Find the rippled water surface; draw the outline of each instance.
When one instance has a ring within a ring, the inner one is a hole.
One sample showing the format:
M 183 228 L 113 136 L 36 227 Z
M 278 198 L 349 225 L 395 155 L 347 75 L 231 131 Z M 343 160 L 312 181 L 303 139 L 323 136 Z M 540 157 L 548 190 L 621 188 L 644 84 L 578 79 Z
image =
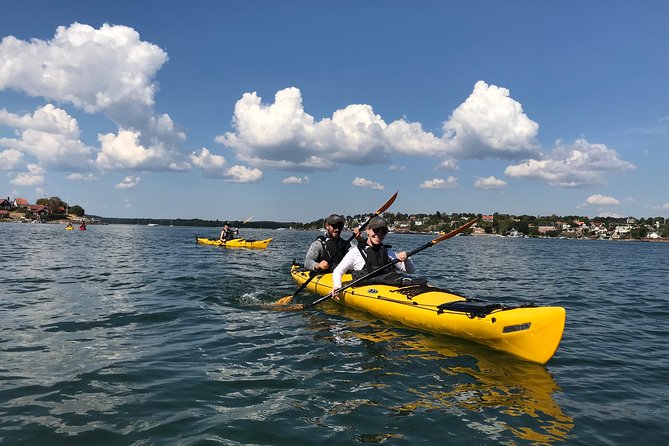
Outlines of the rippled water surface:
M 216 228 L 90 226 L 88 231 L 66 231 L 59 225 L 0 224 L 0 444 L 60 445 L 155 444 L 293 445 L 304 444 L 639 444 L 668 441 L 669 319 L 669 243 L 656 243 L 456 237 L 415 255 L 417 270 L 441 287 L 486 300 L 565 306 L 568 320 L 561 346 L 547 366 L 532 365 L 463 340 L 422 333 L 326 303 L 310 311 L 278 311 L 272 303 L 296 289 L 288 273 L 293 257 L 301 261 L 316 232 L 243 230 L 248 239 L 275 237 L 266 250 L 230 249 L 195 245 L 195 235 L 216 236 Z M 386 242 L 408 251 L 430 241 L 430 235 L 390 235 Z M 305 292 L 297 299 L 305 304 L 316 297 Z

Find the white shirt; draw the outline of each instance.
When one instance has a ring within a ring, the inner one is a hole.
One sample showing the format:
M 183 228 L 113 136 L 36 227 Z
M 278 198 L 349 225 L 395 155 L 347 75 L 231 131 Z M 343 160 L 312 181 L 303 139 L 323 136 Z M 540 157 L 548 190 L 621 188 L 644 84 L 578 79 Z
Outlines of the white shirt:
M 350 249 L 342 260 L 332 273 L 333 289 L 341 288 L 342 284 L 342 276 L 345 272 L 362 270 L 366 263 L 359 249 L 354 247 L 355 248 Z M 397 263 L 393 266 L 399 270 L 409 273 L 413 273 L 415 270 L 414 264 L 409 257 L 406 261 Z M 391 248 L 387 249 L 388 256 L 392 261 L 397 259 L 397 253 Z

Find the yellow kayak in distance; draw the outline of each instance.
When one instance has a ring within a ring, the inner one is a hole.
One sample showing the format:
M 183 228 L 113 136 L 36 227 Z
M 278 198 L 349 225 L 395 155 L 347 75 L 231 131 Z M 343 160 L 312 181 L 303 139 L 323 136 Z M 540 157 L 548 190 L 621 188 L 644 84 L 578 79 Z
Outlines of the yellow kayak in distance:
M 381 319 L 396 322 L 420 330 L 469 340 L 535 363 L 544 364 L 554 355 L 560 343 L 565 326 L 566 312 L 564 308 L 523 305 L 512 306 L 466 298 L 428 284 L 403 286 L 373 284 L 350 287 L 344 290 L 334 302 L 372 314 Z M 308 290 L 322 297 L 332 292 L 332 275 L 328 273 L 313 278 L 307 285 Z M 292 265 L 291 275 L 299 286 L 309 279 L 310 274 L 300 266 Z M 346 273 L 343 277 L 343 284 L 353 279 Z
M 217 246 L 223 246 L 227 248 L 242 248 L 265 249 L 268 245 L 271 242 L 272 238 L 261 240 L 249 240 L 241 238 L 226 241 L 222 241 L 218 239 L 211 239 L 204 237 L 196 237 L 196 242 L 200 244 L 210 245 Z

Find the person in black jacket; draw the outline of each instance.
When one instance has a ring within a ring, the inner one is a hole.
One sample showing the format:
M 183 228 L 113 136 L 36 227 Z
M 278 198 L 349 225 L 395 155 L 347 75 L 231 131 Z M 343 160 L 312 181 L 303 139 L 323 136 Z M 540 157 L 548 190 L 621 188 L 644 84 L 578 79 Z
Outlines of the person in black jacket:
M 348 271 L 352 272 L 354 278 L 359 278 L 376 270 L 396 260 L 400 261 L 393 266 L 395 270 L 412 274 L 415 270 L 414 264 L 405 251 L 397 252 L 393 250 L 391 246 L 383 244 L 385 237 L 389 232 L 386 220 L 377 216 L 371 219 L 366 231 L 368 236 L 365 243 L 360 243 L 357 248 L 350 251 L 338 264 L 332 275 L 333 287 L 333 296 L 336 296 L 335 291 L 342 286 L 342 275 Z
M 238 230 L 231 227 L 230 226 L 229 222 L 225 222 L 224 227 L 223 227 L 220 235 L 219 240 L 224 241 L 228 241 L 234 239 L 238 234 Z
M 324 219 L 325 234 L 318 237 L 310 246 L 307 252 L 304 263 L 307 270 L 322 273 L 331 272 L 342 259 L 351 247 L 349 242 L 341 238 L 341 233 L 345 225 L 345 220 L 343 216 L 337 214 L 333 214 Z M 360 236 L 358 228 L 353 231 L 356 236 L 356 238 Z

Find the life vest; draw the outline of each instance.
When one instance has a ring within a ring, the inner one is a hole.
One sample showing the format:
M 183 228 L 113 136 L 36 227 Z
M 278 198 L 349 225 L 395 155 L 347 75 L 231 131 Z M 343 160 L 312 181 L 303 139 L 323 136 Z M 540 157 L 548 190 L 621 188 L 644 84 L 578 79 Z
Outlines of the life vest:
M 323 249 L 315 263 L 317 263 L 323 260 L 327 260 L 330 266 L 329 271 L 331 272 L 342 260 L 350 248 L 350 243 L 340 237 L 336 239 L 328 238 L 324 236 L 319 236 L 317 239 L 321 242 Z
M 364 246 L 358 245 L 358 248 L 362 256 L 365 261 L 365 265 L 362 270 L 356 271 L 353 272 L 353 278 L 356 279 L 364 276 L 392 262 L 388 256 L 388 248 L 392 247 L 389 245 L 380 245 L 377 249 L 365 243 Z
M 358 280 L 371 273 L 392 262 L 388 255 L 388 249 L 391 245 L 381 245 L 377 250 L 365 243 L 364 247 L 358 245 L 358 248 L 365 261 L 365 265 L 362 270 L 352 272 L 353 280 Z M 385 271 L 381 271 L 369 278 L 358 282 L 358 286 L 374 284 L 382 284 L 400 287 L 422 285 L 426 285 L 427 281 L 425 278 L 412 276 L 400 271 L 396 271 L 387 267 Z
M 227 241 L 231 240 L 235 238 L 236 232 L 234 229 L 230 228 L 229 227 L 226 231 L 224 228 L 225 233 L 224 235 L 224 239 Z

